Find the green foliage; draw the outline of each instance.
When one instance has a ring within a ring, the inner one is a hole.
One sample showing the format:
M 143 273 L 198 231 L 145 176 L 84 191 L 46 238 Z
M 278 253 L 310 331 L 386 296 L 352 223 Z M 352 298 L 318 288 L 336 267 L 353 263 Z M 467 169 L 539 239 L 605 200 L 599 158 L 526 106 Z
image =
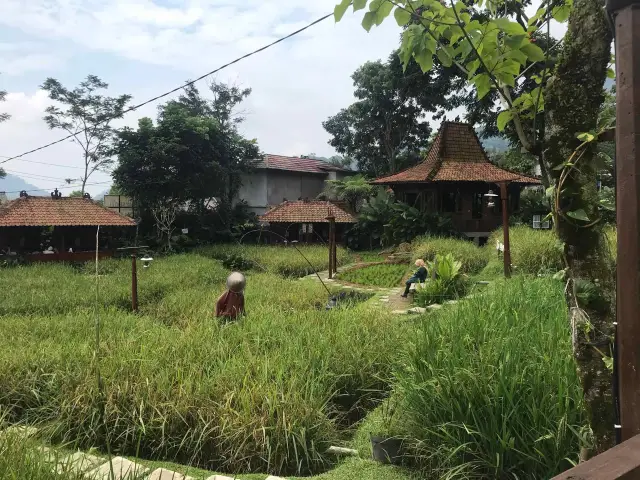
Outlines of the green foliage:
M 495 150 L 487 152 L 491 162 L 501 168 L 514 172 L 521 173 L 527 175 L 532 175 L 537 164 L 537 159 L 531 154 L 521 152 L 519 148 L 512 148 L 504 152 L 495 151 Z
M 356 212 L 361 204 L 375 193 L 375 187 L 368 182 L 367 178 L 362 175 L 353 175 L 355 176 L 346 177 L 342 180 L 329 180 L 325 181 L 325 189 L 321 196 L 328 198 L 347 202 L 352 211 Z
M 526 225 L 510 227 L 510 244 L 512 264 L 516 266 L 516 271 L 525 274 L 552 274 L 565 267 L 562 255 L 561 245 L 555 232 L 551 230 L 535 230 Z M 502 229 L 494 231 L 489 239 L 487 247 L 497 260 L 497 253 L 495 246 L 497 241 L 503 242 Z
M 429 122 L 424 121 L 426 113 L 445 109 L 450 106 L 450 93 L 459 83 L 449 81 L 450 74 L 439 76 L 439 69 L 428 75 L 422 75 L 418 67 L 413 64 L 405 74 L 396 54 L 387 61 L 368 62 L 358 68 L 352 77 L 354 82 L 356 102 L 325 121 L 323 125 L 332 138 L 329 143 L 341 154 L 351 157 L 357 162 L 359 171 L 375 177 L 411 166 L 421 160 L 428 145 L 431 132 Z
M 428 477 L 454 479 L 518 478 L 550 478 L 576 463 L 581 446 L 580 435 L 586 426 L 580 383 L 572 356 L 571 341 L 567 325 L 562 283 L 548 279 L 514 279 L 496 286 L 492 291 L 430 315 L 422 325 L 408 358 L 397 373 L 396 395 L 401 399 L 396 411 L 398 422 L 413 445 L 412 452 Z
M 397 264 L 382 264 L 349 270 L 338 274 L 338 278 L 343 281 L 356 284 L 383 287 L 396 287 L 400 285 L 403 278 L 409 270 L 407 265 Z
M 72 90 L 65 87 L 57 80 L 53 78 L 47 78 L 41 88 L 49 94 L 49 98 L 57 103 L 48 107 L 44 119 L 50 129 L 59 129 L 75 135 L 73 142 L 82 148 L 84 172 L 81 176 L 80 180 L 82 184 L 81 193 L 84 194 L 86 182 L 94 172 L 107 169 L 113 165 L 113 144 L 115 133 L 109 122 L 122 117 L 124 110 L 132 97 L 128 95 L 122 95 L 118 97 L 105 97 L 96 93 L 97 91 L 107 89 L 109 85 L 94 75 L 88 75 L 86 79 L 77 87 Z M 83 132 L 76 136 L 76 132 Z
M 105 273 L 100 279 L 98 312 L 102 323 L 102 355 L 100 367 L 106 393 L 106 425 L 103 431 L 96 414 L 101 398 L 96 386 L 94 349 L 95 277 L 62 265 L 42 265 L 0 271 L 0 295 L 1 315 L 0 334 L 8 342 L 0 355 L 0 405 L 10 409 L 10 419 L 45 424 L 54 441 L 70 442 L 80 448 L 105 447 L 106 438 L 117 453 L 184 463 L 229 472 L 269 472 L 273 474 L 307 474 L 325 468 L 335 459 L 325 453 L 328 446 L 342 441 L 347 427 L 378 403 L 391 380 L 391 370 L 399 359 L 397 354 L 410 337 L 411 325 L 398 325 L 390 315 L 364 304 L 328 312 L 323 309 L 328 294 L 317 282 L 284 279 L 271 273 L 249 272 L 246 293 L 247 316 L 239 322 L 223 326 L 211 315 L 217 297 L 225 288 L 226 271 L 217 261 L 191 254 L 157 258 L 149 269 L 139 269 L 140 312 L 136 315 L 129 313 L 130 263 L 127 259 L 105 262 Z M 264 257 L 279 256 L 282 263 L 296 254 L 292 248 L 266 249 Z
M 424 284 L 424 288 L 418 288 L 415 293 L 414 299 L 417 304 L 421 306 L 425 306 L 437 303 L 442 303 L 447 300 L 457 299 L 465 295 L 469 287 L 469 282 L 467 277 L 461 273 L 462 266 L 462 262 L 455 260 L 453 254 L 449 253 L 445 255 L 441 254 L 436 254 L 433 261 L 428 262 L 428 270 L 431 276 L 435 272 L 436 279 L 432 278 Z
M 0 123 L 9 119 L 10 115 L 9 114 L 0 112 Z M 0 102 L 2 102 L 6 100 L 6 96 L 7 92 L 4 90 L 0 90 Z
M 441 255 L 452 254 L 454 258 L 461 262 L 461 269 L 462 273 L 473 274 L 480 272 L 487 264 L 489 259 L 486 249 L 478 247 L 468 240 L 430 236 L 416 238 L 413 242 L 413 256 L 416 258 L 421 258 L 427 261 L 433 261 L 438 254 Z

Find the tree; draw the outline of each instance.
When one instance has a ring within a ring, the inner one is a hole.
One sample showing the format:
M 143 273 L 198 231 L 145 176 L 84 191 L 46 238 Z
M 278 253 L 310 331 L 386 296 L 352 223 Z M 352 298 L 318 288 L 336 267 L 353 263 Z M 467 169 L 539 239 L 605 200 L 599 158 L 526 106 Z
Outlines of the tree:
M 238 190 L 230 192 L 230 188 L 240 188 L 240 174 L 247 170 L 250 160 L 258 157 L 258 148 L 254 141 L 244 139 L 233 130 L 223 129 L 217 119 L 203 115 L 194 115 L 193 111 L 179 101 L 172 101 L 163 106 L 155 126 L 150 118 L 141 119 L 137 130 L 126 128 L 119 133 L 116 149 L 119 164 L 113 173 L 116 186 L 122 193 L 133 197 L 140 208 L 149 210 L 152 214 L 159 232 L 167 240 L 167 247 L 171 248 L 171 237 L 174 222 L 179 210 L 187 207 L 197 213 L 209 212 L 212 204 L 217 210 L 231 206 L 226 203 Z
M 512 148 L 504 152 L 487 150 L 488 156 L 491 162 L 501 168 L 511 171 L 525 174 L 526 175 L 532 175 L 538 163 L 536 158 L 532 155 L 525 152 L 522 152 L 516 148 Z
M 10 118 L 10 114 L 0 112 L 0 123 L 4 122 Z M 6 99 L 7 92 L 3 90 L 0 90 L 0 102 L 4 102 Z M 4 178 L 6 175 L 6 173 L 3 168 L 0 168 L 0 178 Z
M 369 175 L 378 176 L 397 171 L 418 161 L 423 150 L 427 147 L 431 130 L 429 123 L 425 121 L 426 111 L 411 95 L 411 90 L 398 62 L 391 60 L 387 62 L 367 62 L 352 75 L 357 101 L 323 123 L 324 128 L 332 137 L 329 143 L 341 154 L 354 158 L 360 171 Z M 431 110 L 442 103 L 442 98 L 433 96 Z
M 357 212 L 363 201 L 371 197 L 374 193 L 375 189 L 363 175 L 356 175 L 347 177 L 342 180 L 327 180 L 325 183 L 325 189 L 320 195 L 325 198 L 341 200 L 348 204 L 352 211 Z
M 131 98 L 130 94 L 117 97 L 105 97 L 95 92 L 109 88 L 107 84 L 95 75 L 88 75 L 86 79 L 77 87 L 71 90 L 66 88 L 57 80 L 49 77 L 40 88 L 48 92 L 49 98 L 57 103 L 48 107 L 44 119 L 50 129 L 61 129 L 73 136 L 75 142 L 83 151 L 84 172 L 80 178 L 82 184 L 80 192 L 84 193 L 87 181 L 92 174 L 97 171 L 104 171 L 113 164 L 112 142 L 115 134 L 110 122 L 115 119 L 122 117 L 124 110 Z
M 354 159 L 348 156 L 335 155 L 328 158 L 327 162 L 335 166 L 348 170 L 353 170 L 356 162 L 355 163 Z
M 555 2 L 542 1 L 531 19 L 525 12 L 526 2 L 443 1 L 383 0 L 353 2 L 354 11 L 369 6 L 362 23 L 367 30 L 381 23 L 393 12 L 396 21 L 403 28 L 400 57 L 405 67 L 415 60 L 424 72 L 432 71 L 435 57 L 444 65 L 455 66 L 466 75 L 481 101 L 493 93 L 502 104 L 496 116 L 496 127 L 500 132 L 512 128 L 519 145 L 537 158 L 553 202 L 558 234 L 563 244 L 568 276 L 567 303 L 575 341 L 574 350 L 596 440 L 596 452 L 610 446 L 613 408 L 610 402 L 610 374 L 603 368 L 611 338 L 611 300 L 613 296 L 611 262 L 604 248 L 596 186 L 594 141 L 603 130 L 597 124 L 598 110 L 604 99 L 602 92 L 605 79 L 609 74 L 611 34 L 601 0 L 562 0 Z M 552 19 L 561 22 L 570 21 L 559 58 L 555 59 L 555 44 L 551 43 L 550 24 Z M 586 283 L 598 283 L 598 308 L 582 304 L 578 286 Z M 334 10 L 338 22 L 351 4 L 351 0 L 343 0 Z M 525 77 L 524 73 L 537 68 L 540 73 Z M 544 51 L 537 43 L 542 37 L 546 42 Z
M 68 194 L 69 197 L 83 197 L 84 195 L 84 193 L 80 190 L 75 190 Z

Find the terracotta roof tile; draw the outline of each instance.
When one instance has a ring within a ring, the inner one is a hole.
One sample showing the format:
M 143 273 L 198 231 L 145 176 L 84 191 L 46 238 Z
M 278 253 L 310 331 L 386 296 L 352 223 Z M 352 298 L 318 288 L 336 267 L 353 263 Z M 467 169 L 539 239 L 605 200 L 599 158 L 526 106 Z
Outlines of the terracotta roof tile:
M 336 223 L 356 223 L 356 218 L 343 207 L 335 203 L 327 201 L 312 201 L 308 202 L 300 201 L 286 201 L 275 207 L 260 217 L 260 221 L 271 223 L 328 223 L 327 218 L 330 212 L 336 217 Z
M 410 183 L 415 182 L 419 183 L 445 181 L 491 182 L 507 181 L 525 184 L 539 184 L 540 180 L 535 178 L 501 169 L 490 162 L 474 130 L 469 124 L 444 121 L 425 159 L 422 163 L 393 175 L 377 179 L 372 183 L 381 184 Z
M 0 227 L 31 226 L 135 226 L 134 220 L 112 211 L 88 199 L 72 197 L 55 198 L 30 196 L 16 199 L 0 206 Z
M 255 164 L 255 167 L 261 169 L 271 169 L 292 171 L 312 173 L 325 174 L 330 171 L 348 171 L 342 168 L 323 161 L 308 158 L 273 155 L 267 154 Z

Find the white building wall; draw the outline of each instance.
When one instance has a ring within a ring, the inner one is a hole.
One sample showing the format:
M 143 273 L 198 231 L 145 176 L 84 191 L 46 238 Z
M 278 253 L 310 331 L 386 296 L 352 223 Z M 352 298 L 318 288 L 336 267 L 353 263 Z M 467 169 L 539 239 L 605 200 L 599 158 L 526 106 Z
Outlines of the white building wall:
M 242 185 L 238 193 L 238 200 L 244 200 L 248 205 L 250 210 L 257 215 L 261 215 L 265 213 L 268 207 L 267 194 L 267 170 L 258 170 L 248 174 L 242 175 L 241 177 Z

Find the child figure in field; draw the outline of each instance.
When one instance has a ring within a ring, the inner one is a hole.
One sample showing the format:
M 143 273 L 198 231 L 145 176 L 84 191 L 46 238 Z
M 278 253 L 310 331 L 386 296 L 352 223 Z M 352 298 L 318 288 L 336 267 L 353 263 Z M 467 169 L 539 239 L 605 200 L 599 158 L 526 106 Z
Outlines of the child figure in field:
M 410 290 L 411 285 L 415 283 L 421 283 L 425 282 L 427 277 L 428 273 L 424 260 L 420 259 L 415 261 L 415 266 L 419 268 L 416 271 L 406 282 L 406 287 L 404 292 L 402 295 L 403 299 L 407 297 Z
M 227 279 L 227 289 L 218 299 L 216 303 L 216 317 L 224 319 L 228 321 L 235 320 L 240 316 L 244 314 L 244 289 L 246 285 L 246 280 L 244 275 L 238 272 L 232 272 Z

